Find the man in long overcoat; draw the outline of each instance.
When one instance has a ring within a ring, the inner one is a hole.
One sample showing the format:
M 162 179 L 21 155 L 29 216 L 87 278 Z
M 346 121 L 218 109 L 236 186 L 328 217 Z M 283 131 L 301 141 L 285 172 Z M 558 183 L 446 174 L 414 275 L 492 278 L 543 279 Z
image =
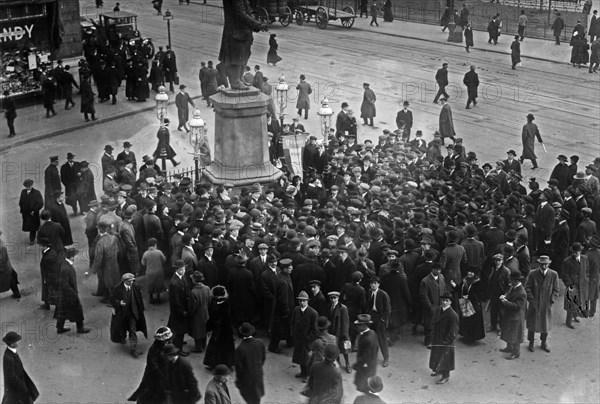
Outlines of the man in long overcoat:
M 34 188 L 33 187 L 33 181 L 30 179 L 26 179 L 23 183 L 24 188 L 21 192 L 19 202 L 20 212 L 22 216 L 22 231 L 29 232 L 30 245 L 34 244 L 36 237 L 36 233 L 40 226 L 40 211 L 43 207 L 44 203 L 41 192 Z
M 147 339 L 147 330 L 146 321 L 144 313 L 145 308 L 140 288 L 134 283 L 135 277 L 132 273 L 126 273 L 121 277 L 122 281 L 112 289 L 110 296 L 110 301 L 115 311 L 115 320 L 119 324 L 123 342 L 127 333 L 129 337 L 129 346 L 131 355 L 136 359 L 140 354 L 137 350 L 138 339 L 136 332 L 142 332 Z
M 454 353 L 454 342 L 458 334 L 459 322 L 458 316 L 451 306 L 452 302 L 452 295 L 447 292 L 440 297 L 442 305 L 435 310 L 433 324 L 433 332 L 429 366 L 432 371 L 432 375 L 441 374 L 442 378 L 435 383 L 440 384 L 446 383 L 449 379 L 450 371 L 454 370 L 455 366 Z
M 471 101 L 475 107 L 477 105 L 478 89 L 479 82 L 478 75 L 475 70 L 476 66 L 471 64 L 469 72 L 466 73 L 463 79 L 463 83 L 467 87 L 468 97 L 466 107 L 466 109 L 470 109 Z
M 163 350 L 162 355 L 167 358 L 169 362 L 167 372 L 167 390 L 172 403 L 185 404 L 193 404 L 199 401 L 202 396 L 198 387 L 198 382 L 194 375 L 193 369 L 191 365 L 186 359 L 180 356 L 188 356 L 183 354 L 178 348 L 171 344 L 167 344 Z
M 300 305 L 294 308 L 291 320 L 291 332 L 294 343 L 292 362 L 300 365 L 300 372 L 295 377 L 306 379 L 308 376 L 308 370 L 310 345 L 316 337 L 318 332 L 316 326 L 318 314 L 315 310 L 308 306 L 308 294 L 302 290 L 297 297 Z
M 34 383 L 23 367 L 22 362 L 17 352 L 18 344 L 21 339 L 20 335 L 13 331 L 9 331 L 2 340 L 7 346 L 3 358 L 4 388 L 4 393 L 2 403 L 7 404 L 17 403 L 28 404 L 33 404 L 35 400 L 39 397 L 39 393 Z
M 339 357 L 339 350 L 335 344 L 329 344 L 324 347 L 324 360 L 315 363 L 311 368 L 305 391 L 309 398 L 308 404 L 341 404 L 343 396 L 343 383 L 340 371 L 335 364 L 335 360 Z
M 16 299 L 20 298 L 21 296 L 18 286 L 18 277 L 16 272 L 12 266 L 6 246 L 0 238 L 0 293 L 10 290 L 13 294 L 12 297 Z M 2 233 L 0 230 L 0 236 Z
M 348 356 L 348 353 L 345 347 L 345 344 L 350 341 L 349 332 L 349 318 L 347 306 L 339 302 L 340 293 L 336 291 L 330 291 L 328 295 L 330 302 L 327 307 L 327 317 L 331 324 L 330 325 L 329 330 L 330 334 L 336 337 L 338 349 L 341 354 L 343 354 L 345 361 L 345 369 L 347 373 L 351 372 Z M 338 356 L 338 362 L 341 366 L 341 362 Z
M 53 317 L 57 320 L 57 333 L 62 333 L 68 331 L 64 326 L 66 320 L 76 324 L 78 334 L 90 333 L 90 329 L 84 327 L 84 319 L 83 310 L 79 299 L 76 275 L 72 260 L 75 250 L 69 250 L 66 256 L 61 256 L 58 264 L 59 270 L 59 277 L 56 292 L 56 309 Z
M 182 84 L 179 86 L 180 92 L 175 96 L 175 101 L 178 113 L 178 125 L 177 130 L 181 131 L 182 127 L 186 132 L 189 132 L 187 125 L 189 118 L 189 103 L 193 108 L 195 105 L 189 94 L 185 90 L 186 86 Z
M 310 84 L 306 81 L 306 77 L 303 73 L 300 77 L 300 81 L 296 87 L 298 91 L 296 106 L 299 116 L 302 116 L 302 111 L 304 110 L 305 119 L 308 119 L 308 112 L 310 108 L 310 95 L 312 91 Z
M 551 352 L 547 344 L 547 337 L 552 325 L 552 305 L 559 295 L 559 282 L 557 272 L 548 268 L 551 261 L 548 256 L 540 256 L 537 261 L 540 265 L 540 267 L 530 272 L 527 278 L 525 286 L 528 304 L 526 318 L 526 324 L 528 331 L 529 351 L 534 352 L 534 333 L 540 332 L 541 346 L 544 351 Z
M 440 101 L 442 104 L 442 108 L 440 112 L 439 119 L 439 131 L 442 140 L 442 144 L 444 144 L 444 139 L 448 137 L 454 140 L 456 134 L 454 130 L 453 120 L 452 113 L 451 109 L 445 97 L 441 97 Z
M 232 89 L 244 90 L 248 88 L 242 83 L 242 75 L 244 67 L 247 65 L 251 52 L 251 46 L 253 42 L 253 36 L 252 32 L 268 31 L 268 27 L 255 20 L 251 15 L 251 10 L 248 0 L 223 0 L 224 25 L 218 60 L 225 65 L 230 85 Z
M 40 213 L 40 217 L 43 222 L 38 231 L 37 238 L 38 242 L 46 237 L 50 242 L 52 249 L 58 252 L 64 250 L 64 245 L 62 240 L 64 236 L 64 230 L 60 224 L 55 222 L 51 220 L 51 212 L 45 209 Z
M 110 292 L 121 280 L 120 269 L 118 260 L 119 250 L 119 242 L 116 235 L 108 233 L 109 225 L 105 223 L 98 223 L 98 230 L 99 233 L 96 239 L 94 250 L 94 260 L 90 271 L 98 276 L 98 282 L 97 291 L 92 295 L 104 298 L 101 301 L 107 304 Z
M 279 346 L 280 339 L 286 339 L 289 346 L 292 342 L 290 334 L 290 320 L 294 306 L 294 291 L 290 275 L 293 271 L 292 260 L 288 258 L 284 258 L 280 262 L 281 271 L 277 275 L 274 298 L 272 308 L 271 320 L 269 325 L 269 329 L 271 333 L 271 337 L 268 348 L 269 352 L 280 353 L 282 352 Z
M 600 271 L 600 235 L 594 235 L 589 241 L 589 250 L 585 253 L 589 261 L 589 286 L 588 290 L 589 312 L 588 314 L 590 318 L 594 317 L 596 312 L 599 289 Z
M 59 162 L 58 160 L 58 156 L 50 156 L 50 165 L 45 169 L 44 174 L 44 182 L 45 188 L 44 199 L 46 206 L 51 205 L 54 200 L 54 196 L 56 191 L 61 191 L 62 189 L 59 171 L 57 167 Z
M 255 329 L 250 323 L 247 322 L 242 324 L 238 330 L 240 336 L 242 340 L 235 351 L 235 358 L 234 365 L 236 376 L 235 385 L 239 389 L 241 397 L 248 403 L 260 403 L 261 397 L 265 395 L 264 387 L 263 366 L 266 359 L 265 345 L 262 341 L 253 337 Z
M 56 304 L 55 299 L 60 276 L 60 270 L 59 265 L 60 259 L 59 254 L 62 254 L 62 251 L 55 251 L 51 246 L 51 241 L 45 237 L 40 239 L 38 241 L 42 248 L 42 255 L 40 261 L 41 284 L 42 288 L 41 295 L 41 299 L 43 303 L 41 307 L 49 311 L 51 305 Z
M 167 326 L 171 329 L 174 335 L 173 343 L 178 349 L 182 349 L 184 336 L 189 330 L 188 298 L 189 288 L 188 284 L 183 278 L 185 271 L 185 263 L 181 260 L 177 260 L 174 264 L 175 272 L 171 280 L 169 287 L 169 300 L 170 312 Z M 188 353 L 181 351 L 179 355 L 187 356 Z
M 501 329 L 501 339 L 507 343 L 507 347 L 500 351 L 510 353 L 505 359 L 515 359 L 520 357 L 520 345 L 524 339 L 524 324 L 526 309 L 527 294 L 521 282 L 523 277 L 519 270 L 515 270 L 510 273 L 510 278 L 511 286 L 507 293 L 500 296 L 500 301 L 502 306 Z
M 129 272 L 135 275 L 141 272 L 138 247 L 136 241 L 135 229 L 131 223 L 133 216 L 137 210 L 134 204 L 133 206 L 126 208 L 123 214 L 123 220 L 119 228 L 119 233 L 122 245 L 124 249 L 121 254 L 123 267 L 121 272 Z
M 534 151 L 534 144 L 536 137 L 539 143 L 543 143 L 543 141 L 537 125 L 533 123 L 534 118 L 535 119 L 533 114 L 529 113 L 527 116 L 527 123 L 523 126 L 522 133 L 522 142 L 523 148 L 521 156 L 519 160 L 522 165 L 525 159 L 531 160 L 534 168 L 538 168 L 537 161 L 537 157 Z
M 441 304 L 440 297 L 446 293 L 446 283 L 443 275 L 440 274 L 441 267 L 439 263 L 433 263 L 431 267 L 431 272 L 429 275 L 422 279 L 419 289 L 420 301 L 422 305 L 422 319 L 425 336 L 424 343 L 427 347 L 431 342 L 431 334 L 432 334 L 435 309 Z
M 80 164 L 80 171 L 78 175 L 76 195 L 78 200 L 81 211 L 84 213 L 88 212 L 90 207 L 89 205 L 91 201 L 96 201 L 97 199 L 95 191 L 95 180 L 93 171 L 89 169 L 89 163 L 86 161 L 81 161 Z
M 587 310 L 586 306 L 588 298 L 589 280 L 589 260 L 587 256 L 581 254 L 583 247 L 580 243 L 576 242 L 571 245 L 571 255 L 563 260 L 561 272 L 563 281 L 566 288 L 564 299 L 564 308 L 566 312 L 566 326 L 573 329 L 572 320 L 578 321 L 576 317 L 583 316 L 587 316 Z
M 371 319 L 370 315 L 366 314 L 360 314 L 354 323 L 358 330 L 359 334 L 357 344 L 357 354 L 356 363 L 351 367 L 356 371 L 354 381 L 357 390 L 361 392 L 368 393 L 368 388 L 367 381 L 369 377 L 376 375 L 377 367 L 377 362 L 379 347 L 378 339 L 375 331 L 370 329 Z
M 64 234 L 62 236 L 62 241 L 64 246 L 69 246 L 73 244 L 73 240 L 72 235 L 69 218 L 65 206 L 65 194 L 61 191 L 56 191 L 55 196 L 55 201 L 51 204 L 48 207 L 50 211 L 52 220 L 53 221 L 60 224 L 64 230 Z
M 237 255 L 235 258 L 236 265 L 228 270 L 228 276 L 229 284 L 226 288 L 231 292 L 230 299 L 233 323 L 234 327 L 239 327 L 242 323 L 252 321 L 255 314 L 255 303 L 256 289 L 252 272 L 246 267 L 247 258 L 243 255 Z
M 60 179 L 65 188 L 65 194 L 66 198 L 65 203 L 73 208 L 73 213 L 77 215 L 77 185 L 78 175 L 80 171 L 80 163 L 73 160 L 75 156 L 73 153 L 69 152 L 67 155 L 67 162 L 62 165 L 60 169 Z
M 558 215 L 557 221 L 558 225 L 555 226 L 552 232 L 550 248 L 550 252 L 549 255 L 554 263 L 549 266 L 558 273 L 560 278 L 562 276 L 562 268 L 561 268 L 563 260 L 569 255 L 569 248 L 571 244 L 570 235 L 570 229 L 567 221 L 569 220 L 569 212 L 562 209 Z
M 376 115 L 376 108 L 375 106 L 376 98 L 375 94 L 371 88 L 369 83 L 363 83 L 363 87 L 364 91 L 363 96 L 363 100 L 361 104 L 361 117 L 363 120 L 363 125 L 375 126 L 373 120 Z

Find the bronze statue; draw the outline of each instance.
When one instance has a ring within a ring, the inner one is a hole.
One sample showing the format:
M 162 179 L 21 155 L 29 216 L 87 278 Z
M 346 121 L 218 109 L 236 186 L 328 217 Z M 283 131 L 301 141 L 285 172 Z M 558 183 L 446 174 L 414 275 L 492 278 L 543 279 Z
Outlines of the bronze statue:
M 251 46 L 253 42 L 253 32 L 268 32 L 268 27 L 254 19 L 251 15 L 251 9 L 247 0 L 223 0 L 224 20 L 224 24 L 219 60 L 225 66 L 231 89 L 242 90 L 246 90 L 249 88 L 243 84 L 242 77 L 243 69 L 247 65 L 251 52 Z

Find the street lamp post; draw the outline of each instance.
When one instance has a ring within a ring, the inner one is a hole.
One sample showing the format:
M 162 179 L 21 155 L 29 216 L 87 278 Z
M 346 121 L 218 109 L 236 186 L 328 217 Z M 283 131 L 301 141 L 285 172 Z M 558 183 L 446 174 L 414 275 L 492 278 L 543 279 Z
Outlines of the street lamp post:
M 328 137 L 329 131 L 331 127 L 331 119 L 333 114 L 333 110 L 329 105 L 327 99 L 324 99 L 321 104 L 321 107 L 317 113 L 320 118 L 320 122 L 321 132 L 323 136 L 324 140 L 324 144 L 328 144 Z
M 193 116 L 188 123 L 190 127 L 190 132 L 189 139 L 190 143 L 194 148 L 193 156 L 194 160 L 195 168 L 195 183 L 198 183 L 200 178 L 199 167 L 199 162 L 204 155 L 201 151 L 201 146 L 206 143 L 206 135 L 207 129 L 204 121 L 201 117 L 201 113 L 199 109 L 195 109 L 193 112 Z
M 158 87 L 158 92 L 155 97 L 157 117 L 158 117 L 160 123 L 160 127 L 158 133 L 160 156 L 162 160 L 162 171 L 166 173 L 166 161 L 167 153 L 166 148 L 165 141 L 164 137 L 167 131 L 165 123 L 165 119 L 167 115 L 167 105 L 169 100 L 169 96 L 166 92 L 166 88 L 163 86 Z
M 171 48 L 171 38 L 170 21 L 174 19 L 174 17 L 172 13 L 167 9 L 164 14 L 163 16 L 163 20 L 167 21 L 168 41 L 169 48 Z
M 280 117 L 280 123 L 282 130 L 284 123 L 284 111 L 287 105 L 287 94 L 289 89 L 289 85 L 285 82 L 285 76 L 279 76 L 279 82 L 276 87 L 277 96 L 279 105 Z

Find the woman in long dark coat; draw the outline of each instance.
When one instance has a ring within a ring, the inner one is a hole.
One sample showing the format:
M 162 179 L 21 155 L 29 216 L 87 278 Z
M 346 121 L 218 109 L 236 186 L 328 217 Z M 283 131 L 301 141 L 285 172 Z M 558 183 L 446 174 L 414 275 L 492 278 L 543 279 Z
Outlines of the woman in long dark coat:
M 277 49 L 278 51 L 278 46 L 277 42 L 275 38 L 277 34 L 272 34 L 270 35 L 269 44 L 269 50 L 267 56 L 267 64 L 268 64 L 272 63 L 275 67 L 278 62 L 282 60 L 282 58 L 278 56 Z
M 206 348 L 207 328 L 206 326 L 209 319 L 209 305 L 211 301 L 210 294 L 210 288 L 203 283 L 204 277 L 201 272 L 196 271 L 192 276 L 192 280 L 194 284 L 191 291 L 191 298 L 194 299 L 194 310 L 189 312 L 190 318 L 190 330 L 189 334 L 195 341 L 195 346 L 192 352 L 200 353 Z
M 162 67 L 159 60 L 153 60 L 151 68 L 149 78 L 151 85 L 151 90 L 158 93 L 158 87 L 164 84 L 164 75 Z
M 135 98 L 140 102 L 144 102 L 150 95 L 150 91 L 147 77 L 148 73 L 147 68 L 144 63 L 139 63 L 135 69 L 136 86 L 135 89 Z
M 89 122 L 89 118 L 88 114 L 90 114 L 92 120 L 96 120 L 95 114 L 94 99 L 94 93 L 91 85 L 89 76 L 82 76 L 80 85 L 81 103 L 80 112 L 84 114 L 84 119 Z
M 394 19 L 394 17 L 392 9 L 392 4 L 391 0 L 387 0 L 383 6 L 384 13 L 383 18 L 385 22 L 392 22 Z
M 512 70 L 516 69 L 516 65 L 521 62 L 520 55 L 521 54 L 520 47 L 519 35 L 515 35 L 514 40 L 511 44 L 511 52 Z
M 446 28 L 448 28 L 448 25 L 450 21 L 451 16 L 451 12 L 450 7 L 446 6 L 443 14 L 440 20 L 440 26 L 442 26 L 442 32 L 445 32 Z
M 578 67 L 581 67 L 581 64 L 587 64 L 589 57 L 587 50 L 589 49 L 589 45 L 588 45 L 584 36 L 582 35 L 574 35 L 570 42 L 570 46 L 572 46 L 571 56 L 570 61 L 575 68 L 576 63 Z
M 217 285 L 211 290 L 212 298 L 211 306 L 209 310 L 209 321 L 207 325 L 207 329 L 212 332 L 206 351 L 203 363 L 205 366 L 211 369 L 215 367 L 219 364 L 224 364 L 231 368 L 234 363 L 235 348 L 234 343 L 234 339 L 227 291 L 224 286 Z
M 476 267 L 470 267 L 466 276 L 463 280 L 460 288 L 462 298 L 468 298 L 476 312 L 468 317 L 464 317 L 459 311 L 459 335 L 463 336 L 466 342 L 472 342 L 480 340 L 485 337 L 485 332 L 482 305 L 481 302 L 484 291 L 482 282 L 480 282 L 479 274 L 480 270 Z

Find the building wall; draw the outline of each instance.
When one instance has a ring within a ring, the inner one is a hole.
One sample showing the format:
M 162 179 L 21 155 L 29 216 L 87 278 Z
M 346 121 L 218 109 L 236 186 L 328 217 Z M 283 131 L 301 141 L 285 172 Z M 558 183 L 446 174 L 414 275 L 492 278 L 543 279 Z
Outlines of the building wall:
M 62 43 L 58 52 L 57 58 L 68 58 L 81 56 L 83 52 L 82 50 L 80 20 L 80 8 L 78 0 L 57 0 L 60 11 L 60 16 L 62 21 L 63 27 Z

